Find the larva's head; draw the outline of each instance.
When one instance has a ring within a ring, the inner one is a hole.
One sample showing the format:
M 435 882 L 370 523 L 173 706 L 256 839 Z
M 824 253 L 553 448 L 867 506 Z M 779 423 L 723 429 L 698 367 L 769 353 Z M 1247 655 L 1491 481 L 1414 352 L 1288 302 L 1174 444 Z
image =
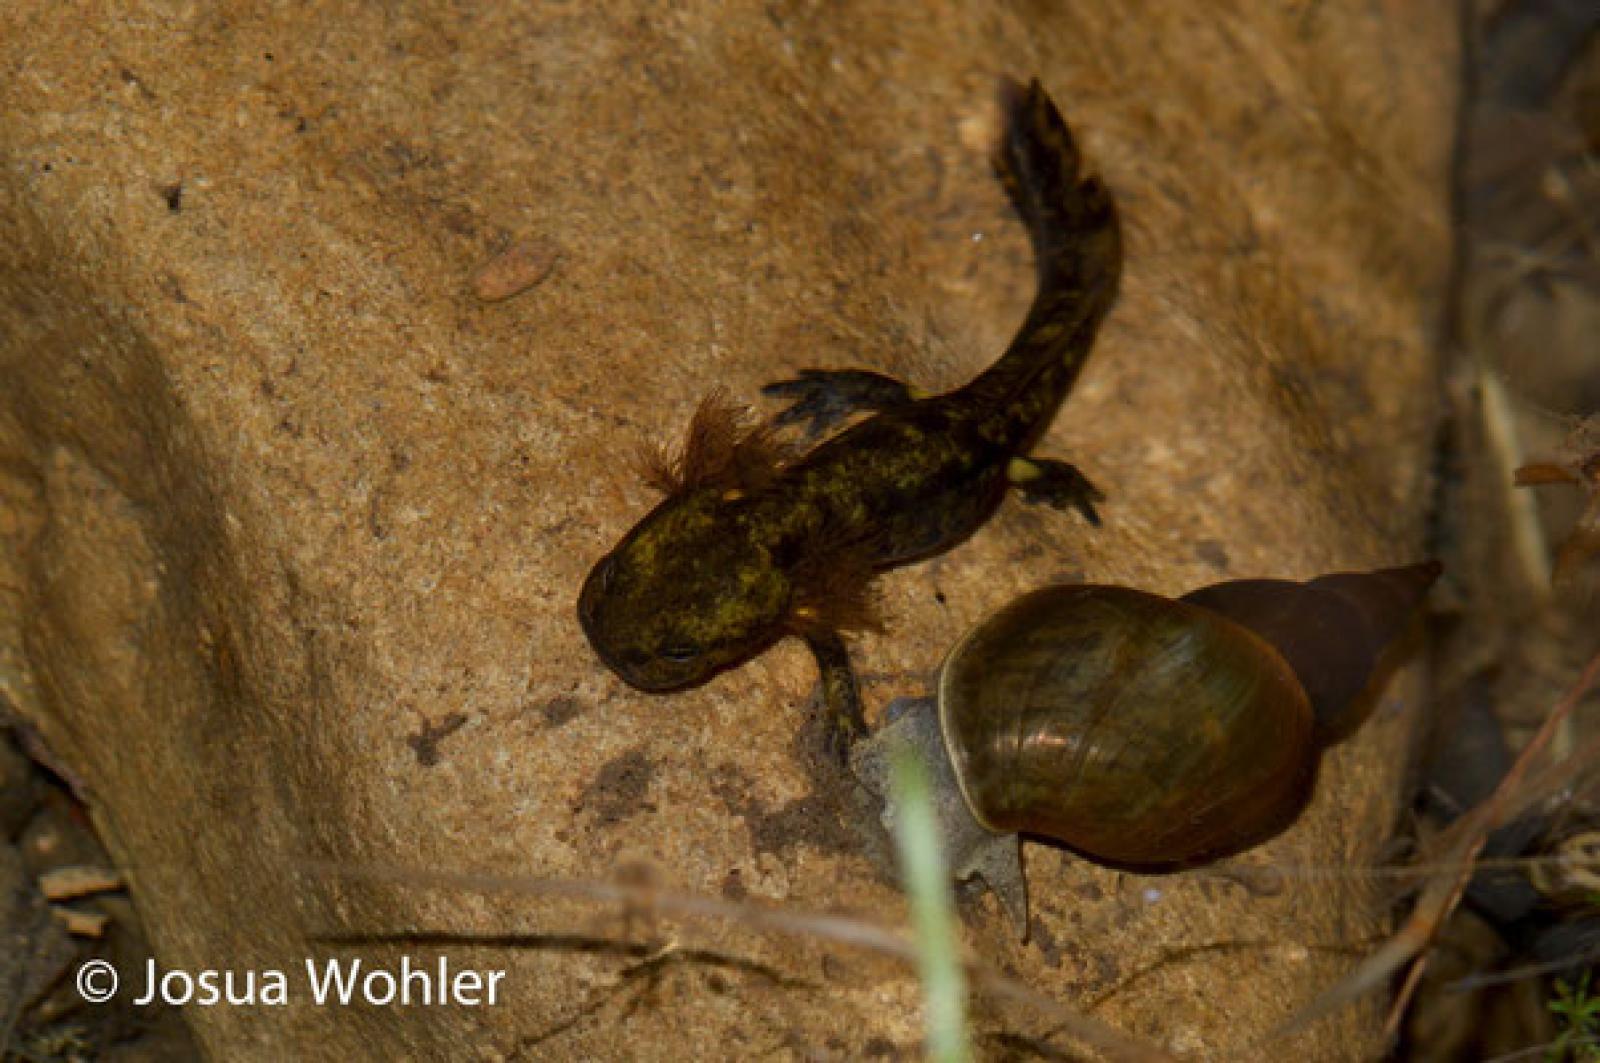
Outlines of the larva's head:
M 665 691 L 692 686 L 759 653 L 784 634 L 792 597 L 789 578 L 766 550 L 742 529 L 735 513 L 716 490 L 700 490 L 670 498 L 650 514 L 592 569 L 581 591 L 578 608 L 580 622 L 595 651 L 608 666 L 631 685 L 646 691 Z

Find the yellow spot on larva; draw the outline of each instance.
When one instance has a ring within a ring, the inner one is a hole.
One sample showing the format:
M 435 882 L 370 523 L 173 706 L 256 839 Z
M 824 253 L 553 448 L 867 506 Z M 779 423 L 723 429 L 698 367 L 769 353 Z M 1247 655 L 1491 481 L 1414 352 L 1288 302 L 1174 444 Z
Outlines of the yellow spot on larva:
M 741 489 L 734 488 L 724 492 L 720 498 L 724 501 L 734 501 L 744 497 L 744 493 Z
M 1020 484 L 1038 478 L 1041 474 L 1041 469 L 1037 464 L 1022 458 L 1012 458 L 1008 464 L 1006 472 L 1007 478 L 1012 484 Z

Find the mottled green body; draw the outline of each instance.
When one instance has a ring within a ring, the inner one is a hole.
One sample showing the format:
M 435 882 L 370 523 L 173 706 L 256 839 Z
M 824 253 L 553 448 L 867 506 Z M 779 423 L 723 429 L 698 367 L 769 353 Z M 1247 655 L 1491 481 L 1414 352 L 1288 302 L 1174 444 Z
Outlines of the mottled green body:
M 944 395 L 914 400 L 908 388 L 870 373 L 811 373 L 768 390 L 798 398 L 786 421 L 807 415 L 820 428 L 863 408 L 877 412 L 794 460 L 778 458 L 764 432 L 718 422 L 714 408 L 697 422 L 664 501 L 595 567 L 580 596 L 579 617 L 601 658 L 635 687 L 661 691 L 691 685 L 752 656 L 785 635 L 800 635 L 816 650 L 836 724 L 846 733 L 862 727 L 839 632 L 870 623 L 864 592 L 873 573 L 944 551 L 968 537 L 995 511 L 1009 484 L 1021 487 L 1029 498 L 1076 506 L 1092 518 L 1097 491 L 1064 462 L 1017 461 L 1036 442 L 1073 383 L 1115 295 L 1121 263 L 1120 231 L 1110 196 L 1096 178 L 1078 179 L 1078 151 L 1054 106 L 1036 84 L 1007 87 L 1006 130 L 994 164 L 1029 229 L 1036 253 L 1039 288 L 1029 315 L 1006 353 L 974 382 Z

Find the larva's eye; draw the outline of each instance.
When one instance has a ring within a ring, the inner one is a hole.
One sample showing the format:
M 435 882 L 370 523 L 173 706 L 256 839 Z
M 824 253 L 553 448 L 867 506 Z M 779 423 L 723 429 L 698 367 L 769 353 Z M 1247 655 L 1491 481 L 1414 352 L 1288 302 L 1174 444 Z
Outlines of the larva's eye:
M 659 655 L 669 661 L 676 663 L 686 663 L 693 660 L 700 655 L 701 651 L 699 647 L 692 644 L 677 644 L 665 647 L 659 651 Z

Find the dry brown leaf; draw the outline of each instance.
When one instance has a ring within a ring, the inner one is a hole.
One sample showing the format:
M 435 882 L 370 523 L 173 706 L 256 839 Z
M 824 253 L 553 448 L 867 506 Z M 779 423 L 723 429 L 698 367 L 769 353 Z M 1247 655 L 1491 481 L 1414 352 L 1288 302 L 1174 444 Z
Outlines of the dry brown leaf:
M 485 302 L 500 302 L 526 291 L 543 281 L 553 270 L 560 256 L 559 246 L 545 238 L 535 237 L 517 241 L 476 270 L 472 279 L 472 289 L 477 298 Z
M 1553 577 L 1557 584 L 1571 579 L 1582 565 L 1600 554 L 1600 414 L 1581 421 L 1555 455 L 1519 467 L 1515 473 L 1515 486 L 1535 486 L 1564 483 L 1577 483 L 1589 494 L 1589 502 L 1582 513 L 1557 549 Z
M 114 870 L 88 865 L 72 865 L 53 869 L 40 875 L 38 881 L 42 893 L 51 901 L 61 901 L 94 894 L 122 889 L 125 884 L 120 874 Z
M 98 939 L 103 936 L 110 919 L 105 913 L 86 911 L 56 905 L 51 912 L 62 923 L 69 934 L 78 937 Z

